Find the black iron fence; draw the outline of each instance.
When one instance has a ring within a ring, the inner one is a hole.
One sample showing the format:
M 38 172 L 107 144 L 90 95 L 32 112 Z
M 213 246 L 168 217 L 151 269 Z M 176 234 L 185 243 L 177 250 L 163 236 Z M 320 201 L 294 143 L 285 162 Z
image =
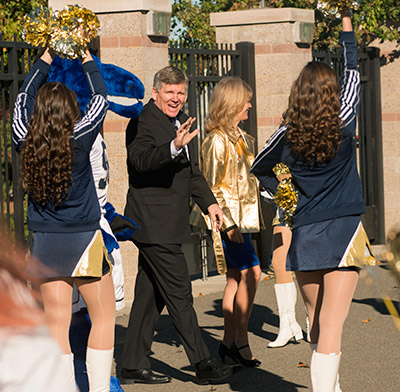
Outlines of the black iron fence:
M 383 169 L 382 140 L 381 97 L 380 72 L 380 52 L 378 48 L 373 47 L 359 48 L 358 55 L 358 60 L 361 78 L 360 104 L 359 108 L 358 127 L 355 142 L 357 149 L 360 174 L 367 211 L 367 213 L 363 218 L 364 225 L 370 240 L 372 244 L 383 244 L 385 240 L 384 199 Z M 338 75 L 341 75 L 342 69 L 341 56 L 339 50 L 330 52 L 312 52 L 315 60 L 323 61 L 334 68 Z
M 25 43 L 16 40 L 12 41 L 3 41 L 2 37 L 0 36 L 0 149 L 2 172 L 0 179 L 1 192 L 0 193 L 0 214 L 4 227 L 14 234 L 17 241 L 24 243 L 27 237 L 27 231 L 25 222 L 26 218 L 26 203 L 22 186 L 19 165 L 19 158 L 12 146 L 11 141 L 11 127 L 14 103 L 20 87 L 30 68 L 38 56 L 39 50 Z

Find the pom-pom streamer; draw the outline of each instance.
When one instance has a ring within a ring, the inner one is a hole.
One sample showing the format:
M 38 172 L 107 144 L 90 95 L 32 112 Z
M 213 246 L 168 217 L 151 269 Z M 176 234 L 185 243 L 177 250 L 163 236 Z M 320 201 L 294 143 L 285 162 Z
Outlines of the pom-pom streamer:
M 280 162 L 272 169 L 277 177 L 282 176 L 286 176 L 279 183 L 276 191 L 273 197 L 274 202 L 275 202 L 282 212 L 279 219 L 281 223 L 287 226 L 292 227 L 292 217 L 297 207 L 298 199 L 298 193 L 295 187 L 292 182 L 289 169 L 284 163 Z
M 359 0 L 318 0 L 317 8 L 321 10 L 324 14 L 328 15 L 329 14 L 333 14 L 340 18 L 340 12 L 346 9 L 352 9 L 357 10 L 359 6 Z
M 48 46 L 60 57 L 69 59 L 84 58 L 86 49 L 88 44 L 93 38 L 97 36 L 100 25 L 97 16 L 91 11 L 79 5 L 68 5 L 62 10 L 55 13 L 45 7 L 37 7 L 35 10 L 25 17 L 25 24 L 23 33 L 23 37 L 25 41 L 35 46 Z

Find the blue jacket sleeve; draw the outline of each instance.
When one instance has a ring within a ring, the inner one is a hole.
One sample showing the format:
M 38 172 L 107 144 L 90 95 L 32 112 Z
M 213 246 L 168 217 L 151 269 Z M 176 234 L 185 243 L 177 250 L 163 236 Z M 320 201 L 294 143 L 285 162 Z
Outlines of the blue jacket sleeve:
M 355 130 L 355 122 L 354 126 L 348 127 L 348 125 L 354 121 L 357 115 L 358 110 L 360 87 L 360 75 L 357 64 L 357 47 L 353 31 L 349 32 L 341 32 L 340 37 L 340 43 L 342 47 L 342 52 L 343 72 L 341 82 L 340 102 L 341 106 L 340 117 L 343 122 L 344 127 L 344 131 L 350 134 L 350 136 L 354 136 Z
M 89 88 L 91 92 L 91 97 L 83 117 L 76 125 L 74 129 L 74 139 L 80 146 L 86 150 L 90 150 L 101 128 L 108 108 L 107 95 L 107 89 L 100 72 L 94 61 L 90 61 L 82 65 L 84 74 L 88 83 Z
M 32 66 L 32 67 L 24 81 L 15 103 L 13 115 L 12 132 L 12 138 L 13 144 L 17 151 L 20 151 L 22 147 L 28 132 L 29 121 L 33 110 L 35 98 L 38 90 L 44 82 L 50 69 L 50 65 L 40 59 Z
M 273 134 L 264 147 L 258 154 L 250 170 L 259 180 L 262 186 L 268 191 L 269 195 L 274 194 L 279 183 L 272 169 L 277 163 L 281 162 L 281 158 L 284 145 L 286 126 L 281 127 Z

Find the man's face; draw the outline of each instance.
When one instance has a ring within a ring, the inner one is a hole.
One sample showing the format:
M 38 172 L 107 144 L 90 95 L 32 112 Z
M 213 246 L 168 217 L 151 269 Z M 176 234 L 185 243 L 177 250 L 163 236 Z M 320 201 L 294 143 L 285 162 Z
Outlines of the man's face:
M 187 92 L 185 83 L 179 84 L 163 84 L 160 90 L 158 90 L 153 86 L 152 93 L 152 97 L 154 100 L 156 105 L 163 113 L 172 118 L 177 116 L 178 113 L 182 108 L 187 98 Z

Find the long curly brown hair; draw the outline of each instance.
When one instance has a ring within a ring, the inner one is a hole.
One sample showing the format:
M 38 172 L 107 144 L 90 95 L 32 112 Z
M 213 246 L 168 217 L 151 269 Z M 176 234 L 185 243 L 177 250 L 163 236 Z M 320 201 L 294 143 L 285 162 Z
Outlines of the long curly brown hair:
M 81 114 L 75 93 L 62 83 L 52 82 L 43 85 L 39 90 L 36 97 L 33 111 L 30 121 L 28 134 L 22 150 L 21 158 L 22 162 L 22 171 L 25 186 L 33 200 L 39 205 L 44 206 L 49 202 L 58 206 L 68 191 L 72 178 L 72 165 L 71 137 L 73 133 L 74 125 L 79 121 Z
M 333 69 L 321 62 L 309 62 L 303 69 L 297 79 L 292 86 L 287 110 L 284 115 L 284 124 L 287 124 L 286 139 L 290 144 L 292 154 L 308 164 L 326 162 L 334 157 L 341 143 L 341 121 L 339 116 L 340 110 L 340 87 L 338 79 Z

